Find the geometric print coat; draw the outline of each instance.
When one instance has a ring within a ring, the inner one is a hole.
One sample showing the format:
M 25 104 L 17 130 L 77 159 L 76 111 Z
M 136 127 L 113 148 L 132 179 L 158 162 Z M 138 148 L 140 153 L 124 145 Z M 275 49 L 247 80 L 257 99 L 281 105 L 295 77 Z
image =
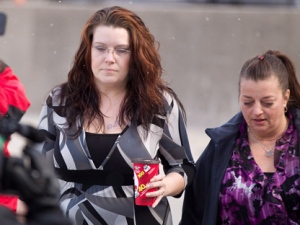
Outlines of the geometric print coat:
M 67 129 L 66 119 L 61 110 L 63 106 L 59 106 L 60 100 L 57 96 L 61 87 L 56 87 L 51 92 L 41 110 L 38 127 L 46 136 L 45 142 L 41 143 L 38 148 L 46 157 L 55 168 L 60 186 L 60 203 L 65 215 L 71 219 L 75 225 L 163 225 L 172 225 L 172 218 L 168 201 L 165 196 L 155 208 L 144 206 L 138 206 L 134 204 L 133 167 L 132 158 L 160 159 L 164 173 L 177 172 L 184 176 L 185 186 L 189 182 L 182 165 L 187 164 L 194 166 L 185 125 L 180 109 L 175 101 L 168 93 L 164 93 L 166 116 L 156 116 L 150 126 L 150 131 L 145 139 L 145 131 L 142 126 L 137 126 L 132 121 L 117 139 L 107 157 L 107 161 L 97 168 L 94 164 L 87 146 L 85 130 L 76 138 L 69 136 L 82 126 L 80 117 L 76 122 L 76 126 Z M 121 171 L 114 171 L 112 165 L 117 165 L 118 161 L 113 157 L 118 154 L 129 169 L 130 173 Z

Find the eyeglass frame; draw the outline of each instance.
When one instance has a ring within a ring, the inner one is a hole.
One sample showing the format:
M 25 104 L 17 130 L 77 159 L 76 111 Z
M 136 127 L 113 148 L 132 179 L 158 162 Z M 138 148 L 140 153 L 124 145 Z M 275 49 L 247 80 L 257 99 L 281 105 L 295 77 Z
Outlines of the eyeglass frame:
M 110 48 L 105 45 L 101 44 L 102 45 L 92 45 L 92 48 L 94 48 L 101 54 L 106 57 L 111 51 L 113 55 L 115 58 L 117 54 L 118 57 L 124 57 L 132 52 L 124 46 L 117 46 L 113 48 Z M 100 52 L 103 51 L 105 52 Z

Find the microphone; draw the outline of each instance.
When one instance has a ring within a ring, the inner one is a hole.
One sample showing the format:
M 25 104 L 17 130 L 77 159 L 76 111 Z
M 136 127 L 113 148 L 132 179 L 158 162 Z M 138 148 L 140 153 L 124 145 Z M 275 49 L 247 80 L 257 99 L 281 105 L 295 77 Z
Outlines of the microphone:
M 16 132 L 20 134 L 30 140 L 34 142 L 43 142 L 45 139 L 44 135 L 38 130 L 28 125 L 21 124 L 13 120 L 5 119 L 0 119 L 0 134 L 5 134 L 3 135 L 9 136 L 13 133 Z

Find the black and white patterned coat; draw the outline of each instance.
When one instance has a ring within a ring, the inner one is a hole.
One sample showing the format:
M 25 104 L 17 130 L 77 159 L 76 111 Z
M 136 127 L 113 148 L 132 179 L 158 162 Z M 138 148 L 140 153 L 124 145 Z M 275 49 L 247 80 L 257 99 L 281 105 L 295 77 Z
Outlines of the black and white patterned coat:
M 162 224 L 167 225 L 173 225 L 172 221 L 170 209 L 167 198 L 163 198 L 156 208 L 141 206 L 134 205 L 133 174 L 123 174 L 122 171 L 115 171 L 107 170 L 108 165 L 119 164 L 111 156 L 106 163 L 97 168 L 95 166 L 86 143 L 86 134 L 83 129 L 79 136 L 75 139 L 69 136 L 70 132 L 74 132 L 81 127 L 81 120 L 76 121 L 76 126 L 69 129 L 66 124 L 66 119 L 61 110 L 63 106 L 59 106 L 60 99 L 57 98 L 60 88 L 53 89 L 42 108 L 39 121 L 38 128 L 44 132 L 46 136 L 46 141 L 40 145 L 40 149 L 46 156 L 54 166 L 59 175 L 59 180 L 61 192 L 61 206 L 67 216 L 73 220 L 76 225 L 90 224 L 95 225 L 105 224 L 114 225 L 158 225 Z M 132 159 L 136 158 L 157 159 L 161 160 L 165 173 L 177 172 L 184 176 L 185 185 L 189 184 L 187 175 L 182 165 L 194 165 L 187 136 L 186 127 L 180 109 L 175 101 L 169 94 L 165 93 L 165 102 L 166 116 L 157 116 L 150 125 L 150 130 L 145 138 L 145 131 L 143 127 L 134 125 L 133 121 L 129 124 L 116 141 L 111 151 L 120 154 L 128 167 L 133 168 Z M 64 178 L 71 174 L 73 178 L 70 180 Z M 102 179 L 96 179 L 101 175 Z

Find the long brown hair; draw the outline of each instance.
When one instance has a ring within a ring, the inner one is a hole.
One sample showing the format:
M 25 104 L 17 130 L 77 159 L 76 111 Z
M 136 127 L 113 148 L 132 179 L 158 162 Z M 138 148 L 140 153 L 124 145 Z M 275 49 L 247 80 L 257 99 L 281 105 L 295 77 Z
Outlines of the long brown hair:
M 268 50 L 265 54 L 254 57 L 246 61 L 241 70 L 240 74 L 239 85 L 240 89 L 240 83 L 242 78 L 254 80 L 254 81 L 263 80 L 272 76 L 276 76 L 278 78 L 279 84 L 284 94 L 287 89 L 291 90 L 290 91 L 290 97 L 288 102 L 287 107 L 296 107 L 300 108 L 300 86 L 296 76 L 295 68 L 292 62 L 289 57 L 276 50 Z
M 83 28 L 80 46 L 75 55 L 72 67 L 68 75 L 68 81 L 62 85 L 60 98 L 65 100 L 67 119 L 68 126 L 72 126 L 78 118 L 84 118 L 89 125 L 96 117 L 100 122 L 100 130 L 104 123 L 104 116 L 100 110 L 99 105 L 101 98 L 95 86 L 91 65 L 91 47 L 95 28 L 100 25 L 124 28 L 129 32 L 131 57 L 130 62 L 126 95 L 121 105 L 118 119 L 120 124 L 125 124 L 126 120 L 133 118 L 147 130 L 148 130 L 153 118 L 156 114 L 164 114 L 163 101 L 163 92 L 165 91 L 171 94 L 177 101 L 183 112 L 185 118 L 185 112 L 183 106 L 174 92 L 161 77 L 163 72 L 158 51 L 159 44 L 141 19 L 133 12 L 121 7 L 116 6 L 105 8 L 94 13 Z M 77 136 L 80 132 L 80 128 L 76 134 Z

